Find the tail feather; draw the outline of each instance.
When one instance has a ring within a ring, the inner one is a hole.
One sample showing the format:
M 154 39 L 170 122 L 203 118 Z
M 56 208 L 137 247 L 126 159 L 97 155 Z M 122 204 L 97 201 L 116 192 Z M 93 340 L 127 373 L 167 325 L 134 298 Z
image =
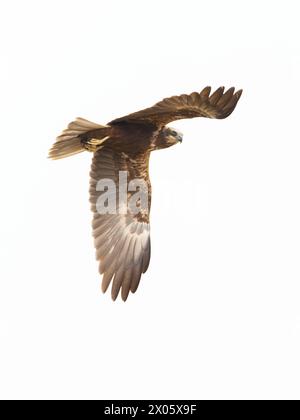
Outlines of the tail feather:
M 49 152 L 49 158 L 54 159 L 59 159 L 74 155 L 82 152 L 87 150 L 82 141 L 82 135 L 83 135 L 91 131 L 104 129 L 103 132 L 103 138 L 107 137 L 107 126 L 100 125 L 89 121 L 82 118 L 78 118 L 69 124 L 67 129 L 63 131 L 61 135 L 57 137 L 56 141 L 52 147 Z

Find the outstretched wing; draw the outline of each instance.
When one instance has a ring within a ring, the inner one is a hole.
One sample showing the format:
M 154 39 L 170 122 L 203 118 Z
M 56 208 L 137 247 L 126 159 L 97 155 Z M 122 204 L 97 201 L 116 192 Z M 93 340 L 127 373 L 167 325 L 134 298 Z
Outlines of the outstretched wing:
M 146 272 L 150 259 L 150 234 L 149 215 L 151 199 L 151 187 L 148 172 L 149 155 L 128 155 L 105 147 L 94 154 L 91 172 L 90 189 L 90 199 L 94 215 L 93 222 L 93 233 L 97 258 L 100 262 L 99 271 L 103 274 L 102 285 L 103 293 L 107 290 L 112 281 L 112 287 L 111 292 L 113 301 L 116 299 L 121 289 L 122 300 L 126 300 L 130 291 L 134 293 L 138 287 L 142 273 Z M 135 202 L 134 195 L 138 190 L 147 201 L 146 205 L 141 205 L 141 201 L 134 207 Z M 132 190 L 126 193 L 126 205 L 122 196 L 127 189 Z
M 211 88 L 207 87 L 199 93 L 195 92 L 189 95 L 174 96 L 163 100 L 154 105 L 154 106 L 112 121 L 110 124 L 114 124 L 122 122 L 137 122 L 154 124 L 159 127 L 163 126 L 175 120 L 199 117 L 215 118 L 220 119 L 226 118 L 233 112 L 242 93 L 242 90 L 235 92 L 235 88 L 231 88 L 224 92 L 224 86 L 218 89 L 210 96 Z

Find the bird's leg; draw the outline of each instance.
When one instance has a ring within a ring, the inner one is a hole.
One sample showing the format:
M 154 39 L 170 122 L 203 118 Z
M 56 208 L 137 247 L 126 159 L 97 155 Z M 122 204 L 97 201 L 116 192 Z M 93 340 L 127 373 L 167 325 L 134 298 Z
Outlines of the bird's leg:
M 101 148 L 101 146 L 105 139 L 107 139 L 107 137 L 104 139 L 88 138 L 83 138 L 82 140 L 82 144 L 85 149 L 90 152 L 94 153 Z

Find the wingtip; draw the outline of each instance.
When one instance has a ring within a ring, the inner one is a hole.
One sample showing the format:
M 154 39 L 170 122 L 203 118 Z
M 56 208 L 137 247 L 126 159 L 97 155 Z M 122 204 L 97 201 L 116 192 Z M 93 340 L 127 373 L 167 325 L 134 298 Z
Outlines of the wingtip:
M 235 93 L 236 98 L 237 96 L 238 98 L 238 99 L 242 96 L 243 90 L 244 89 L 241 89 L 239 90 Z
M 224 93 L 232 93 L 232 95 L 235 91 L 235 87 L 233 85 L 232 87 L 228 88 L 226 92 Z
M 101 291 L 104 295 L 105 294 L 109 286 L 110 285 L 104 285 L 102 282 L 101 287 Z
M 211 90 L 211 86 L 206 86 L 200 93 L 200 97 L 208 97 L 210 94 Z
M 127 301 L 129 294 L 128 292 L 127 296 L 123 296 L 122 294 L 121 298 L 122 296 L 122 301 L 125 303 Z
M 112 301 L 115 302 L 118 296 L 118 294 L 116 295 L 112 293 L 111 296 Z

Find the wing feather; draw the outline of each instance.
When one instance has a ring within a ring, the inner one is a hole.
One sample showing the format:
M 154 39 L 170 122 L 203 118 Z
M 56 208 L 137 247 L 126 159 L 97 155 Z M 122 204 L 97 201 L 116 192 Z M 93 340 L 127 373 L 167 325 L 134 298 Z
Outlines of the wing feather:
M 143 178 L 148 186 L 148 201 L 150 210 L 151 192 L 151 187 L 148 174 L 148 156 L 128 156 L 105 147 L 96 152 L 92 163 L 90 181 L 90 195 L 91 207 L 94 214 L 93 223 L 93 232 L 96 256 L 99 261 L 99 273 L 103 274 L 102 283 L 102 291 L 106 292 L 112 282 L 111 294 L 114 301 L 121 291 L 121 296 L 124 301 L 128 298 L 130 291 L 135 292 L 139 284 L 142 273 L 145 273 L 150 261 L 150 235 L 149 214 L 145 214 L 144 210 L 137 214 L 128 213 L 124 215 L 118 212 L 118 205 L 116 214 L 98 214 L 97 209 L 97 200 L 102 192 L 97 191 L 97 184 L 100 179 L 107 178 L 115 181 L 117 192 L 119 188 L 119 171 L 126 169 L 128 173 L 128 182 L 134 178 Z
M 200 93 L 194 92 L 189 95 L 185 94 L 164 99 L 153 106 L 117 119 L 112 121 L 110 125 L 118 124 L 122 122 L 143 123 L 147 123 L 161 127 L 173 121 L 181 119 L 200 117 L 223 119 L 229 116 L 235 108 L 242 94 L 242 89 L 235 92 L 235 88 L 230 88 L 224 93 L 224 87 L 218 88 L 215 92 L 211 94 L 211 88 L 206 86 Z
M 141 277 L 142 271 L 142 259 L 137 265 L 133 267 L 132 273 L 132 277 L 130 285 L 130 291 L 133 293 L 135 293 L 139 285 Z M 127 289 L 126 291 L 123 292 L 127 292 Z

